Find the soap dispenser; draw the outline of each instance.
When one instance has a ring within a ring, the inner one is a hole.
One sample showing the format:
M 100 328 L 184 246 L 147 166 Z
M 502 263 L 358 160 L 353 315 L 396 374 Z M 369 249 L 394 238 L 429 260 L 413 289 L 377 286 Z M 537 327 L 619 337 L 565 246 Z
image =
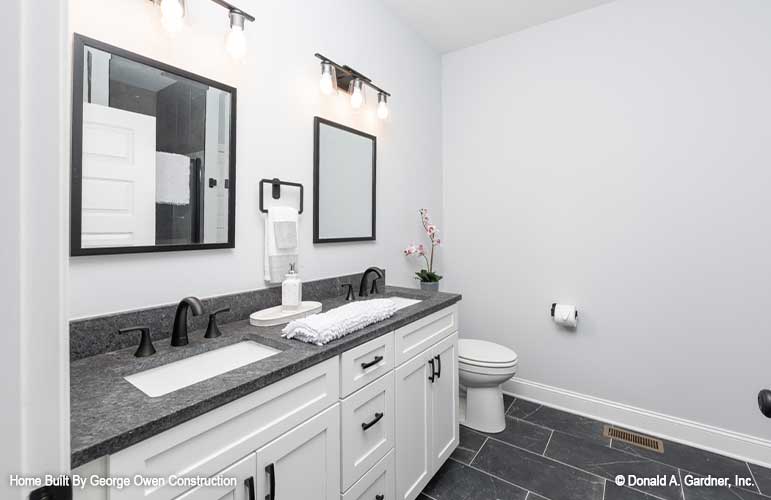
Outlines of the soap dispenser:
M 295 264 L 290 262 L 289 272 L 285 275 L 285 279 L 282 284 L 282 310 L 295 310 L 299 308 L 302 302 L 302 282 L 299 276 L 295 270 Z

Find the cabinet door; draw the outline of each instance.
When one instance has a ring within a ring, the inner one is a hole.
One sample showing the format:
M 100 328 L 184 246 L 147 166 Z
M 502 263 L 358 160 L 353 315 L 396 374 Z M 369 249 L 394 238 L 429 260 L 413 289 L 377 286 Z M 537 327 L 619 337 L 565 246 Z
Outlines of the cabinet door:
M 429 379 L 432 373 L 429 359 L 433 359 L 433 351 L 429 350 L 418 355 L 395 370 L 396 406 L 395 434 L 396 492 L 398 500 L 412 500 L 420 493 L 432 475 L 431 469 L 432 463 L 431 433 L 429 427 L 431 416 L 431 383 Z
M 430 427 L 431 435 L 433 472 L 437 471 L 458 445 L 459 435 L 458 409 L 459 405 L 459 377 L 457 361 L 458 334 L 455 333 L 437 344 L 431 351 L 435 362 L 437 373 L 434 383 L 431 384 L 432 407 L 432 415 Z
M 250 493 L 254 485 L 254 476 L 256 468 L 256 455 L 252 453 L 244 459 L 229 467 L 214 477 L 233 478 L 233 484 L 226 486 L 208 487 L 204 486 L 198 487 L 178 497 L 177 500 L 248 500 L 251 498 Z
M 257 467 L 256 498 L 262 500 L 331 500 L 339 498 L 340 486 L 340 418 L 339 403 L 261 448 L 257 452 Z

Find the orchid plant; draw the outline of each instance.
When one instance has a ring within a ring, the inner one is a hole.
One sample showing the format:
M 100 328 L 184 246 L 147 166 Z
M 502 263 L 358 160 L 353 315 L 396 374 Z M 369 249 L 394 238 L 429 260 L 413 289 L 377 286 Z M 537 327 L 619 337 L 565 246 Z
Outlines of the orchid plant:
M 421 282 L 428 283 L 438 283 L 443 277 L 435 273 L 433 269 L 434 255 L 436 249 L 440 244 L 439 232 L 436 226 L 430 220 L 427 209 L 424 208 L 419 210 L 422 225 L 429 239 L 431 247 L 429 254 L 423 244 L 413 244 L 409 245 L 404 251 L 404 256 L 411 256 L 415 255 L 423 257 L 427 267 L 415 273 L 417 277 Z

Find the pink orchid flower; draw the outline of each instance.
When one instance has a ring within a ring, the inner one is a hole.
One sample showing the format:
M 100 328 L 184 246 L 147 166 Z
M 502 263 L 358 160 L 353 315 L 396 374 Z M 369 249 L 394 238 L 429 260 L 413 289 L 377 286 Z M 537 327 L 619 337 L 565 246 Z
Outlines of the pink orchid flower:
M 434 252 L 436 247 L 440 245 L 439 232 L 438 228 L 431 222 L 428 209 L 420 208 L 419 213 L 423 227 L 431 243 L 430 253 L 423 244 L 416 245 L 414 244 L 409 245 L 404 251 L 405 256 L 419 255 L 425 259 L 427 269 L 415 274 L 420 274 L 426 271 L 436 277 L 433 271 Z M 439 277 L 435 279 L 441 279 L 441 275 Z

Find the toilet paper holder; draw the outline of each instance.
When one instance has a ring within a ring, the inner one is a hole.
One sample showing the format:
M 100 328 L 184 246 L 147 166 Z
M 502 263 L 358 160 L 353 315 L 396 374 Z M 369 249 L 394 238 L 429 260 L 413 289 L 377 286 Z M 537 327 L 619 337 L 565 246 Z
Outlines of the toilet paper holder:
M 555 310 L 557 303 L 552 303 L 550 311 L 550 315 L 553 319 L 554 318 Z M 576 308 L 576 320 L 578 317 L 578 311 Z

